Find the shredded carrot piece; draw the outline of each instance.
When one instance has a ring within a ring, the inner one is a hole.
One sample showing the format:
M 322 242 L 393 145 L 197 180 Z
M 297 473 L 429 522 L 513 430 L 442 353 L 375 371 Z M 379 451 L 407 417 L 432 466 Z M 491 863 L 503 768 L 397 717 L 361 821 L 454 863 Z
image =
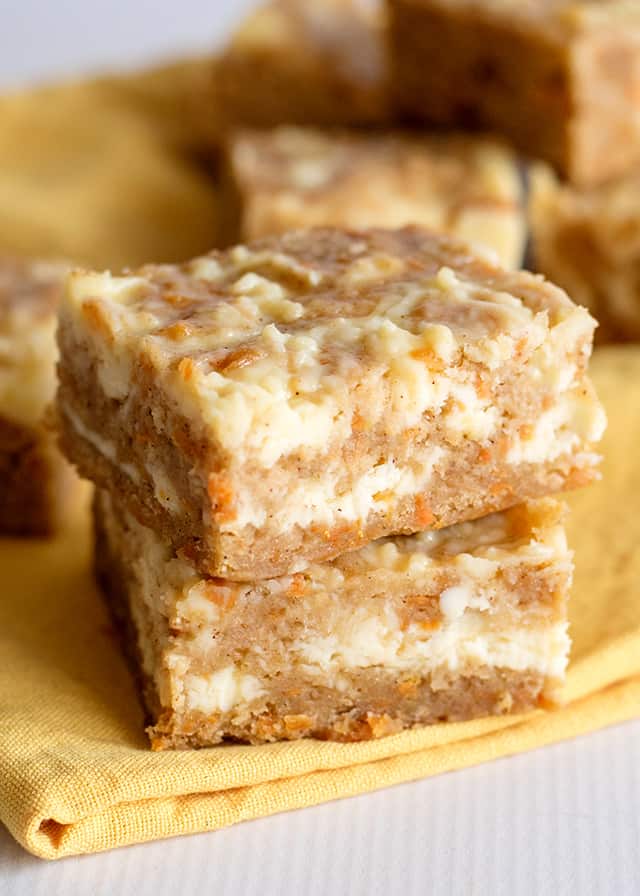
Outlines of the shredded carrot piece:
M 192 360 L 188 358 L 183 358 L 178 365 L 178 371 L 182 378 L 187 381 L 191 379 L 193 375 L 194 369 L 194 365 Z
M 489 489 L 489 493 L 493 496 L 504 493 L 509 493 L 513 491 L 511 485 L 503 480 L 499 480 L 492 484 Z
M 291 732 L 303 730 L 311 727 L 311 719 L 309 716 L 302 714 L 296 714 L 294 715 L 285 715 L 283 718 L 284 725 L 287 731 Z
M 299 597 L 305 592 L 305 579 L 303 575 L 299 573 L 292 575 L 292 581 L 288 591 L 289 596 L 294 597 Z
M 441 619 L 437 618 L 430 618 L 419 621 L 419 624 L 422 629 L 426 631 L 432 631 L 436 630 L 440 628 L 442 623 Z
M 397 689 L 400 695 L 404 697 L 414 696 L 417 694 L 417 690 L 419 679 L 415 678 L 410 678 L 399 682 L 397 685 Z
M 434 522 L 435 518 L 423 495 L 418 495 L 415 499 L 415 514 L 418 525 L 426 528 Z
M 244 347 L 240 347 L 230 352 L 216 363 L 215 367 L 218 371 L 223 372 L 244 367 L 249 365 L 262 357 L 262 353 L 255 349 Z
M 160 335 L 173 340 L 179 341 L 188 337 L 192 334 L 193 328 L 189 324 L 184 321 L 179 321 L 160 331 Z
M 357 410 L 353 413 L 352 420 L 352 430 L 358 432 L 363 431 L 367 428 L 365 420 L 361 414 Z
M 235 518 L 234 495 L 232 488 L 226 478 L 219 474 L 213 473 L 209 475 L 208 486 L 208 493 L 211 501 L 215 519 L 220 522 L 229 521 Z
M 445 365 L 442 359 L 429 347 L 420 347 L 410 352 L 410 356 L 414 359 L 425 363 L 431 370 L 440 371 L 444 369 Z
M 90 328 L 100 333 L 109 341 L 113 341 L 113 333 L 97 300 L 89 299 L 82 304 L 82 313 L 86 320 Z
M 235 605 L 237 598 L 237 592 L 228 588 L 228 586 L 223 590 L 218 587 L 214 580 L 206 583 L 205 592 L 206 598 L 225 612 L 232 609 Z

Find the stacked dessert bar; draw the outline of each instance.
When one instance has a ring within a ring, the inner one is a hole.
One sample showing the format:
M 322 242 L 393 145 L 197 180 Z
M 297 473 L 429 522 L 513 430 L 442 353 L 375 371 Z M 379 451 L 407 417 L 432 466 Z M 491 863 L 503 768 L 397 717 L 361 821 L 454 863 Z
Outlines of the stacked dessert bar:
M 307 736 L 352 740 L 385 735 L 413 724 L 530 709 L 557 700 L 568 656 L 566 602 L 573 569 L 562 526 L 563 506 L 552 495 L 594 479 L 605 418 L 586 373 L 595 322 L 559 289 L 532 274 L 506 271 L 453 238 L 411 227 L 396 230 L 314 229 L 268 237 L 177 266 L 150 265 L 126 276 L 76 272 L 69 278 L 61 308 L 58 410 L 63 450 L 98 488 L 94 506 L 97 573 L 138 668 L 154 748 L 212 745 L 224 739 L 258 742 Z

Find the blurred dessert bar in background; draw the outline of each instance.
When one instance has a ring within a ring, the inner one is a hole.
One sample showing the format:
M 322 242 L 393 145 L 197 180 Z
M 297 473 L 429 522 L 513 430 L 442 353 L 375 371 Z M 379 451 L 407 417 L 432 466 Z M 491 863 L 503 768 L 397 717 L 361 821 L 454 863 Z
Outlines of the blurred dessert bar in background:
M 532 235 L 532 258 L 536 269 L 568 291 L 575 301 L 587 307 L 599 322 L 597 339 L 619 341 L 640 340 L 640 168 L 631 174 L 591 189 L 580 189 L 559 181 L 549 169 L 540 165 L 531 171 L 530 219 Z
M 223 164 L 223 230 L 230 243 L 249 240 L 290 229 L 326 225 L 358 228 L 375 227 L 398 227 L 413 223 L 446 232 L 494 250 L 504 267 L 516 268 L 522 265 L 526 233 L 523 180 L 516 155 L 504 145 L 494 140 L 460 134 L 413 135 L 389 132 L 354 131 L 340 132 L 285 126 L 269 130 L 241 130 L 227 136 Z
M 45 535 L 53 533 L 58 528 L 76 483 L 75 474 L 56 449 L 55 439 L 44 420 L 45 410 L 55 394 L 57 349 L 55 342 L 56 315 L 63 277 L 68 267 L 59 263 L 0 257 L 0 535 Z
M 523 153 L 546 160 L 574 183 L 588 186 L 621 173 L 640 161 L 640 4 L 626 0 L 595 2 L 575 0 L 389 0 L 391 61 L 391 77 L 397 111 L 413 121 L 449 126 L 480 126 L 508 136 Z
M 220 125 L 274 126 L 283 123 L 323 125 L 376 125 L 388 121 L 389 113 L 383 3 L 373 0 L 276 0 L 256 8 L 240 26 L 215 64 L 213 74 L 213 108 Z

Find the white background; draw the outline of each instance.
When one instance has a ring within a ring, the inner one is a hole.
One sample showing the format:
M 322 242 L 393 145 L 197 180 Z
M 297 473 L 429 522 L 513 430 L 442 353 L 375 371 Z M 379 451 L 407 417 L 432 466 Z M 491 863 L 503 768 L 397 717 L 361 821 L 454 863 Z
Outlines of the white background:
M 194 893 L 316 896 L 320 894 L 359 896 L 431 894 L 435 896 L 588 896 L 640 894 L 640 721 L 527 754 L 377 793 L 236 826 L 228 830 L 132 847 L 98 855 L 46 863 L 25 853 L 0 826 L 0 896 L 189 896 Z M 249 0 L 0 0 L 0 88 L 12 87 L 56 77 L 136 65 L 190 51 L 201 52 L 220 41 L 231 23 L 253 4 Z

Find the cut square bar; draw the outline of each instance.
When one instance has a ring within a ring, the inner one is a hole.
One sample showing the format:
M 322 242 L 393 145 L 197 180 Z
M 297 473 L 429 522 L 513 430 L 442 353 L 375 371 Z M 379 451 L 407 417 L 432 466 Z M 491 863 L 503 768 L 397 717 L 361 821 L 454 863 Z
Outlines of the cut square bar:
M 43 416 L 55 393 L 55 366 L 57 354 L 55 339 L 56 313 L 66 267 L 57 263 L 0 258 L 0 535 L 45 535 L 53 533 L 62 522 L 76 477 L 55 447 L 55 438 L 44 423 Z
M 324 125 L 375 125 L 388 121 L 387 73 L 382 3 L 357 0 L 275 0 L 254 10 L 240 26 L 215 64 L 213 75 L 213 113 L 222 125 L 272 126 L 286 123 Z
M 395 99 L 402 112 L 411 119 L 442 125 L 476 125 L 508 136 L 525 154 L 549 161 L 573 182 L 583 185 L 596 183 L 624 172 L 640 160 L 640 5 L 624 0 L 597 2 L 573 0 L 389 0 L 392 80 Z
M 505 267 L 516 268 L 522 265 L 526 232 L 522 177 L 516 154 L 495 140 L 473 136 L 433 134 L 419 137 L 400 133 L 334 132 L 285 126 L 271 130 L 234 132 L 226 142 L 224 162 L 225 228 L 229 243 L 249 240 L 297 228 L 315 226 L 364 227 L 397 227 L 415 223 L 493 248 Z
M 60 316 L 59 413 L 63 449 L 84 475 L 117 495 L 138 518 L 165 538 L 204 574 L 248 581 L 303 569 L 311 561 L 329 559 L 384 535 L 442 527 L 591 481 L 599 461 L 591 447 L 602 435 L 606 419 L 586 375 L 595 321 L 559 289 L 530 273 L 505 271 L 471 252 L 466 244 L 415 227 L 398 230 L 344 231 L 333 229 L 297 231 L 209 255 L 180 266 L 149 266 L 125 277 L 77 272 L 69 278 Z
M 561 522 L 564 506 L 549 498 L 443 530 L 380 540 L 328 564 L 312 564 L 304 573 L 247 584 L 200 578 L 191 565 L 176 558 L 167 544 L 115 505 L 106 493 L 99 493 L 95 504 L 97 576 L 126 639 L 144 694 L 151 741 L 155 749 L 208 746 L 227 738 L 255 743 L 312 736 L 340 740 L 361 740 L 393 733 L 412 725 L 523 711 L 556 702 L 563 681 L 569 648 L 566 611 L 573 566 Z
M 602 341 L 640 341 L 640 171 L 590 189 L 580 189 L 560 182 L 547 167 L 538 166 L 531 174 L 530 214 L 533 262 L 536 269 L 569 291 L 574 299 L 587 307 L 599 322 L 598 339 Z

